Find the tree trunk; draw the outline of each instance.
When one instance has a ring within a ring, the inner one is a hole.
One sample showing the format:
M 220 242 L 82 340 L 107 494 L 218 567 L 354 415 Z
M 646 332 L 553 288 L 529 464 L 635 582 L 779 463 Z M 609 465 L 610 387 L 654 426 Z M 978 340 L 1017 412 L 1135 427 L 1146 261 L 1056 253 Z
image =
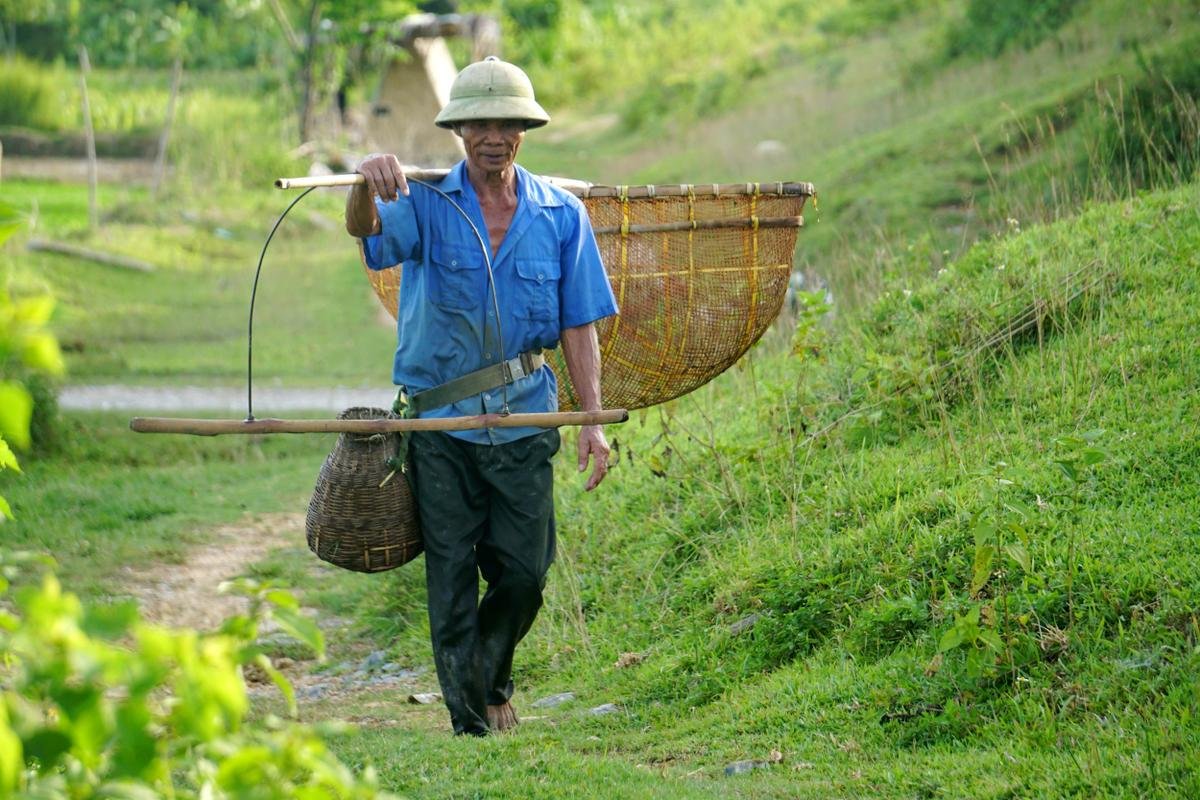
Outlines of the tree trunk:
M 90 70 L 90 63 L 86 47 L 81 45 L 79 49 L 80 76 L 82 100 L 82 107 L 85 129 L 87 148 L 89 187 L 88 203 L 89 211 L 89 230 L 94 231 L 98 225 L 98 216 L 96 195 L 97 191 L 98 172 L 94 130 L 90 106 L 87 83 L 87 75 Z
M 318 29 L 320 21 L 321 0 L 312 0 L 309 15 L 307 37 L 301 75 L 302 93 L 299 120 L 300 144 L 310 139 L 315 90 L 315 80 L 314 76 Z

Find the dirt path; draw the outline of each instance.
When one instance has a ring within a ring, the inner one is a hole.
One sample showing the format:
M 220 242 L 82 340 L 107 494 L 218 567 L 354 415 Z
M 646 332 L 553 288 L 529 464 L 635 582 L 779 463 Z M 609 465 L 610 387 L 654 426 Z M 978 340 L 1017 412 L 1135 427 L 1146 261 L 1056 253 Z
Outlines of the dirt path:
M 219 591 L 222 582 L 244 575 L 252 565 L 264 559 L 275 549 L 304 543 L 304 514 L 295 513 L 261 514 L 214 530 L 209 542 L 192 550 L 184 563 L 125 570 L 124 581 L 126 589 L 137 601 L 146 620 L 172 627 L 185 627 L 205 631 L 216 629 L 225 618 L 249 610 L 248 599 Z M 330 642 L 327 664 L 318 672 L 317 662 L 280 656 L 272 657 L 273 663 L 288 676 L 301 703 L 322 701 L 325 706 L 337 698 L 369 691 L 390 690 L 404 695 L 437 691 L 429 667 L 409 669 L 389 660 L 383 650 L 340 648 L 336 639 Z M 252 668 L 245 673 L 251 695 L 269 697 L 278 692 L 262 672 Z M 288 640 L 269 625 L 261 625 L 260 640 L 269 652 Z M 315 609 L 306 609 L 328 633 L 351 624 L 349 620 L 319 615 Z M 315 577 L 334 569 L 313 558 L 311 566 Z M 303 600 L 303 594 L 295 588 L 291 590 Z
M 304 540 L 304 516 L 297 513 L 281 513 L 257 516 L 241 522 L 216 528 L 209 543 L 192 551 L 184 564 L 160 565 L 139 569 L 126 568 L 126 587 L 139 603 L 144 617 L 150 621 L 168 626 L 212 630 L 226 617 L 248 611 L 248 599 L 218 591 L 222 582 L 243 575 L 251 565 L 264 559 L 273 549 Z

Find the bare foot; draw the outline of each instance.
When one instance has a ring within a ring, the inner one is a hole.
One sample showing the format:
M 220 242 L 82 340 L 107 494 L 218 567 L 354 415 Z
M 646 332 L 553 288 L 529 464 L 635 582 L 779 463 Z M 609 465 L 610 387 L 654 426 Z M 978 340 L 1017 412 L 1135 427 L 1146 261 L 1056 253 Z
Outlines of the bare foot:
M 507 731 L 514 728 L 520 723 L 515 710 L 511 704 L 507 701 L 501 705 L 488 705 L 487 710 L 488 722 L 492 730 L 499 732 Z

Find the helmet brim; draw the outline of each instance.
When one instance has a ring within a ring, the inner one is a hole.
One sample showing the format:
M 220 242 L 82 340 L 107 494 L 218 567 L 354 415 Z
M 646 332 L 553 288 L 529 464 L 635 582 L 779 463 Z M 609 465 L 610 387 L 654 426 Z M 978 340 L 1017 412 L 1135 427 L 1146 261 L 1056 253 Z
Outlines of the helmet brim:
M 516 119 L 525 121 L 528 129 L 542 127 L 550 121 L 550 116 L 534 99 L 509 96 L 483 96 L 451 99 L 435 119 L 435 124 L 440 127 L 449 129 L 458 124 L 474 120 L 497 119 Z

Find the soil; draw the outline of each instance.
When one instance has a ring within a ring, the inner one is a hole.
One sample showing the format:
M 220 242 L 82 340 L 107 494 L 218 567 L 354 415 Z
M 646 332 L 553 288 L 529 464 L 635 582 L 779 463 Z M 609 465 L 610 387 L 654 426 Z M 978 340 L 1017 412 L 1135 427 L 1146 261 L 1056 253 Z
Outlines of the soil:
M 216 629 L 224 618 L 248 611 L 248 599 L 235 595 L 222 593 L 219 588 L 221 583 L 244 574 L 249 566 L 263 559 L 273 549 L 304 540 L 304 515 L 296 513 L 278 513 L 258 516 L 233 525 L 221 526 L 215 530 L 209 543 L 192 551 L 183 565 L 160 565 L 139 569 L 127 568 L 127 589 L 138 600 L 144 617 L 149 621 L 173 627 L 186 627 L 204 631 Z

